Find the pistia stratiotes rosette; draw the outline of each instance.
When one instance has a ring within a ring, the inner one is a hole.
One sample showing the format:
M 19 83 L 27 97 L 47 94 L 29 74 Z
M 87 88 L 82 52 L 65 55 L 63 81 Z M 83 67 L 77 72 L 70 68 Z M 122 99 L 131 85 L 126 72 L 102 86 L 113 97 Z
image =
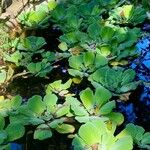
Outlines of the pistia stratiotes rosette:
M 136 74 L 134 70 L 130 69 L 116 68 L 118 69 L 107 67 L 108 66 L 99 69 L 91 75 L 90 75 L 89 79 L 88 77 L 89 81 L 91 81 L 92 85 L 96 88 L 100 86 L 102 86 L 106 88 L 110 91 L 117 95 L 128 92 L 132 90 L 135 90 L 137 87 L 141 82 L 142 81 L 134 81 Z
M 103 56 L 99 54 L 95 54 L 92 52 L 85 52 L 81 54 L 76 56 L 71 56 L 68 61 L 69 61 L 69 66 L 73 69 L 68 69 L 69 74 L 73 75 L 71 76 L 80 77 L 88 77 L 88 76 L 99 68 L 106 65 L 108 62 L 108 60 Z
M 123 135 L 122 137 L 114 136 L 115 129 L 108 129 L 108 126 L 103 121 L 99 120 L 93 120 L 88 122 L 87 122 L 83 125 L 80 127 L 78 132 L 73 140 L 72 144 L 75 150 L 85 150 L 83 149 L 90 150 L 94 150 L 92 149 L 101 150 L 121 150 L 119 149 L 126 150 L 131 150 L 133 147 L 133 141 L 130 135 Z
M 101 119 L 99 118 L 106 120 L 104 121 L 108 121 L 111 120 L 114 124 L 119 125 L 123 123 L 124 119 L 123 115 L 122 114 L 117 112 L 113 112 L 113 110 L 116 106 L 115 101 L 109 101 L 112 95 L 111 94 L 108 90 L 102 87 L 100 87 L 95 90 L 95 94 L 90 88 L 84 89 L 86 90 L 81 91 L 80 96 L 81 102 L 75 98 L 73 97 L 67 97 L 66 100 L 69 104 L 70 102 L 72 112 L 75 117 L 76 120 L 82 123 L 84 123 L 90 120 Z
M 122 7 L 118 7 L 114 9 L 111 11 L 110 12 L 111 14 L 109 19 L 113 21 L 112 22 L 119 24 L 129 24 L 134 26 L 143 22 L 145 21 L 143 20 L 145 20 L 147 16 L 146 15 L 146 10 L 140 6 L 135 7 L 134 5 L 123 5 Z

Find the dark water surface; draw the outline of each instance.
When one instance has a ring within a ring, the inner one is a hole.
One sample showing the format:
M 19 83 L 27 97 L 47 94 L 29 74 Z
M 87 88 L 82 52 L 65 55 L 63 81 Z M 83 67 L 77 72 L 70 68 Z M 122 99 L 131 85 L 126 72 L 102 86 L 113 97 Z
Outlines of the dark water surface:
M 150 110 L 150 37 L 147 37 L 138 42 L 137 47 L 137 52 L 139 53 L 139 57 L 137 58 L 132 62 L 131 63 L 130 67 L 135 70 L 137 74 L 136 79 L 138 80 L 142 80 L 144 83 L 137 88 L 130 96 L 128 101 L 117 101 L 117 111 L 121 112 L 123 113 L 125 117 L 125 121 L 123 125 L 124 127 L 127 123 L 131 123 L 130 122 L 135 124 L 140 125 L 145 128 L 146 131 L 150 131 L 150 114 L 149 116 Z M 15 93 L 19 94 L 25 98 L 23 99 L 26 99 L 35 94 L 44 95 L 44 91 L 45 85 L 59 79 L 61 79 L 66 82 L 69 77 L 67 71 L 67 67 L 66 63 L 62 64 L 58 62 L 59 68 L 60 69 L 55 69 L 49 77 L 49 79 L 34 78 L 24 79 L 19 79 L 12 84 L 8 89 L 10 93 Z M 53 150 L 66 150 L 71 149 L 67 147 L 68 143 L 69 142 L 64 140 L 67 138 L 62 136 L 58 135 L 53 139 L 55 140 L 52 146 L 48 146 L 49 141 L 51 143 L 51 139 L 44 141 L 38 141 L 34 140 L 31 138 L 28 142 L 30 143 L 28 149 L 29 150 L 48 150 L 46 149 Z M 19 150 L 26 149 L 22 146 L 24 145 L 14 143 L 13 142 L 11 150 Z M 85 86 L 79 86 L 72 86 L 74 87 L 70 90 L 77 94 L 81 91 L 79 90 Z M 20 85 L 17 83 L 21 83 Z M 14 90 L 13 92 L 13 88 L 14 86 Z

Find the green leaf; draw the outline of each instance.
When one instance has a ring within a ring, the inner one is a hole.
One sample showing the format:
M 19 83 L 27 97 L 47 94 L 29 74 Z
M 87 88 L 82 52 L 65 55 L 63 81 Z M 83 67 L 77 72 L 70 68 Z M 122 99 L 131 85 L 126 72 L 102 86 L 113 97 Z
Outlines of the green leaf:
M 0 73 L 0 84 L 4 83 L 6 79 L 7 75 L 7 74 L 5 70 L 1 70 Z
M 80 127 L 79 132 L 78 131 L 79 137 L 80 137 L 84 140 L 87 145 L 91 146 L 95 144 L 100 142 L 101 141 L 101 137 L 102 135 L 105 131 L 105 125 L 102 121 L 98 120 L 93 120 L 95 121 L 88 122 Z
M 70 88 L 70 87 L 72 83 L 72 79 L 69 79 L 67 82 L 61 85 L 62 89 L 65 90 L 69 88 Z
M 27 68 L 30 72 L 34 74 L 40 72 L 42 68 L 42 63 L 40 62 L 36 63 L 29 63 L 27 67 Z
M 111 147 L 110 150 L 132 150 L 133 148 L 133 142 L 131 136 L 126 136 L 122 138 L 117 140 Z
M 93 108 L 94 104 L 94 98 L 93 91 L 89 88 L 86 89 L 80 92 L 80 98 L 83 104 L 87 110 L 89 110 Z
M 87 52 L 83 54 L 83 60 L 85 67 L 87 67 L 94 64 L 94 60 L 95 56 L 93 52 Z
M 78 70 L 72 69 L 68 69 L 69 74 L 76 77 L 81 77 L 81 79 L 84 75 L 84 73 Z
M 9 55 L 5 54 L 4 57 L 4 58 L 6 61 L 14 63 L 18 66 L 19 65 L 19 61 L 22 59 L 22 55 L 18 50 L 13 53 Z
M 142 81 L 139 81 L 135 82 L 131 82 L 125 85 L 124 85 L 120 88 L 120 92 L 124 93 L 131 90 L 135 90 L 137 87 L 141 82 Z
M 59 49 L 63 51 L 69 50 L 68 49 L 68 47 L 66 43 L 65 42 L 61 42 L 58 46 Z
M 71 105 L 71 108 L 76 116 L 88 116 L 88 113 L 85 109 L 85 108 L 79 105 Z
M 8 141 L 12 141 L 16 140 L 20 138 L 24 135 L 25 131 L 24 125 L 23 127 L 21 124 L 9 124 L 5 130 L 7 132 L 8 136 Z
M 95 60 L 94 64 L 96 68 L 98 68 L 106 65 L 107 63 L 108 65 L 108 60 L 103 56 L 99 54 L 97 54 L 95 58 Z
M 134 79 L 136 75 L 135 71 L 131 69 L 127 69 L 129 70 L 125 70 L 123 74 L 122 85 L 126 84 L 134 80 Z
M 41 115 L 44 111 L 46 108 L 44 102 L 42 101 L 42 97 L 38 95 L 36 95 L 34 96 L 29 99 L 27 104 L 29 109 L 38 115 Z
M 111 46 L 109 45 L 103 45 L 99 47 L 97 51 L 99 53 L 103 56 L 107 57 L 108 56 L 111 54 Z
M 56 131 L 62 134 L 71 133 L 73 133 L 75 129 L 73 125 L 66 124 L 62 124 L 62 125 L 57 126 Z
M 0 147 L 2 143 L 3 145 L 4 143 L 7 139 L 7 132 L 4 130 L 0 130 Z
M 145 129 L 141 127 L 133 124 L 131 123 L 127 125 L 125 129 L 128 133 L 129 134 L 131 135 L 135 143 L 136 142 L 137 142 L 141 140 L 145 130 L 143 130 Z
M 105 115 L 111 113 L 114 108 L 116 107 L 115 102 L 116 101 L 111 101 L 105 104 L 100 108 L 100 112 L 99 113 L 103 115 Z
M 116 112 L 112 112 L 110 113 L 107 115 L 106 115 L 110 120 L 114 122 L 118 125 L 121 125 L 124 121 L 124 116 L 120 113 Z
M 58 98 L 55 94 L 46 94 L 44 97 L 43 101 L 47 107 L 47 108 L 51 110 L 52 109 L 53 110 L 56 105 Z
M 150 145 L 150 132 L 146 132 L 143 136 L 141 142 L 142 145 Z
M 61 119 L 56 119 L 49 123 L 48 125 L 52 128 L 54 129 L 58 127 L 58 126 L 63 124 L 64 120 L 63 118 L 59 118 Z
M 52 0 L 48 2 L 48 7 L 50 11 L 54 10 L 57 5 L 57 2 L 54 0 Z
M 100 107 L 108 101 L 112 96 L 111 92 L 108 91 L 108 90 L 101 86 L 101 87 L 96 88 L 95 95 L 94 94 L 95 104 Z
M 100 24 L 98 23 L 94 23 L 90 25 L 89 26 L 87 30 L 88 33 L 91 38 L 95 40 L 99 37 L 100 33 Z
M 4 116 L 3 118 L 0 114 L 0 130 L 4 130 L 3 129 L 5 125 L 5 121 Z
M 11 100 L 11 105 L 13 109 L 16 109 L 21 105 L 22 101 L 22 97 L 18 95 L 18 96 L 13 97 Z
M 42 125 L 39 125 L 36 129 L 34 133 L 34 139 L 43 140 L 47 139 L 51 137 L 52 137 L 52 134 L 51 130 L 49 126 L 45 124 L 40 124 Z
M 113 28 L 108 26 L 105 26 L 101 28 L 101 32 L 100 33 L 101 37 L 104 42 L 109 42 L 110 40 L 110 38 L 111 40 L 115 32 Z
M 80 123 L 85 123 L 89 121 L 90 120 L 90 116 L 86 115 L 87 116 L 78 116 L 74 118 Z
M 43 47 L 46 43 L 45 39 L 42 37 L 33 36 L 29 36 L 29 37 L 23 39 L 18 47 L 18 49 L 22 50 L 31 51 L 35 51 L 35 52 Z M 32 17 L 35 17 L 33 14 Z M 38 16 L 38 20 L 39 18 L 40 16 Z M 41 15 L 41 13 L 39 14 Z M 37 19 L 36 21 L 38 21 Z
M 75 150 L 83 150 L 85 146 L 85 143 L 84 142 L 80 137 L 76 136 L 73 140 L 72 144 L 74 149 Z
M 80 69 L 82 66 L 82 62 L 83 58 L 82 55 L 78 55 L 80 56 L 74 56 L 70 57 L 68 61 L 69 61 L 69 66 L 75 69 L 80 70 Z
M 63 116 L 69 113 L 70 107 L 69 105 L 65 105 L 61 107 L 56 111 L 58 112 L 55 113 L 58 118 Z

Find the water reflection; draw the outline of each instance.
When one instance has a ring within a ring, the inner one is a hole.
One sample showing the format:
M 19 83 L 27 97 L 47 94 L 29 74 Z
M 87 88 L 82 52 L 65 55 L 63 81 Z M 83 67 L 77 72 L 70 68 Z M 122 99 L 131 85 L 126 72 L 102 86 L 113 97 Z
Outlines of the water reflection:
M 130 122 L 143 126 L 148 132 L 150 129 L 150 118 L 149 114 L 150 106 L 150 37 L 146 37 L 137 43 L 137 52 L 139 55 L 139 57 L 137 58 L 132 62 L 130 67 L 135 70 L 137 75 L 136 78 L 138 80 L 142 80 L 144 83 L 134 92 L 131 95 L 129 102 L 117 102 L 118 108 L 118 110 L 124 114 L 125 116 L 125 120 L 126 120 L 125 124 Z

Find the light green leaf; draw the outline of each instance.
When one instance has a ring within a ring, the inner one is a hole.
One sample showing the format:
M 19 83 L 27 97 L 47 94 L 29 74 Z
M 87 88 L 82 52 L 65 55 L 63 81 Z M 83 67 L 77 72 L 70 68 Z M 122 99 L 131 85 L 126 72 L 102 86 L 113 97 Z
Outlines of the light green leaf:
M 101 137 L 104 132 L 106 132 L 105 129 L 105 125 L 102 121 L 98 120 L 93 120 L 95 121 L 88 122 L 80 127 L 79 131 L 78 133 L 80 138 L 82 138 L 85 143 L 90 146 L 94 145 L 95 144 L 100 142 L 101 141 Z
M 68 49 L 67 43 L 63 42 L 61 42 L 58 46 L 59 49 L 63 51 L 69 50 Z
M 39 125 L 36 129 L 34 133 L 34 139 L 43 140 L 47 139 L 51 137 L 52 137 L 52 134 L 51 130 L 49 126 L 45 124 L 40 124 L 42 125 Z
M 87 52 L 83 54 L 83 60 L 85 67 L 86 67 L 90 66 L 94 64 L 94 60 L 95 56 L 93 52 Z
M 117 140 L 111 147 L 110 150 L 132 150 L 133 148 L 133 142 L 131 136 L 126 136 L 122 138 Z
M 46 107 L 43 101 L 42 102 L 42 97 L 38 95 L 36 95 L 34 96 L 29 99 L 27 104 L 29 109 L 38 115 L 41 115 L 44 111 L 46 108 Z
M 121 113 L 117 112 L 119 113 L 116 112 L 112 112 L 110 113 L 107 115 L 106 115 L 110 120 L 114 122 L 118 125 L 121 125 L 124 121 L 124 117 Z
M 69 66 L 75 69 L 80 70 L 81 66 L 82 68 L 82 63 L 83 59 L 82 55 L 78 55 L 80 56 L 74 56 L 70 57 L 68 61 L 69 61 Z
M 81 79 L 84 75 L 84 73 L 78 70 L 72 69 L 68 69 L 69 74 L 76 77 L 81 77 Z
M 4 83 L 6 79 L 7 75 L 7 74 L 5 70 L 1 70 L 0 73 L 0 84 Z
M 54 10 L 57 5 L 57 2 L 54 0 L 52 0 L 48 2 L 48 6 L 49 10 L 50 11 Z
M 94 104 L 94 98 L 93 91 L 89 88 L 86 89 L 80 92 L 80 98 L 83 104 L 87 110 L 89 110 L 93 108 Z
M 62 124 L 62 125 L 57 126 L 56 131 L 62 134 L 71 133 L 73 133 L 75 129 L 73 125 L 66 124 Z
M 58 98 L 55 94 L 46 94 L 44 97 L 43 101 L 47 107 L 47 108 L 51 110 L 52 109 L 53 110 L 56 105 Z
M 18 96 L 13 97 L 11 100 L 11 105 L 13 109 L 16 109 L 21 105 L 22 101 L 22 97 L 18 95 Z
M 108 91 L 108 90 L 101 86 L 100 85 L 97 89 L 96 87 L 95 96 L 94 94 L 95 104 L 100 107 L 108 101 L 112 96 L 111 92 Z
M 70 107 L 69 105 L 64 105 L 64 106 L 58 109 L 56 113 L 55 113 L 58 118 L 63 116 L 69 113 Z

